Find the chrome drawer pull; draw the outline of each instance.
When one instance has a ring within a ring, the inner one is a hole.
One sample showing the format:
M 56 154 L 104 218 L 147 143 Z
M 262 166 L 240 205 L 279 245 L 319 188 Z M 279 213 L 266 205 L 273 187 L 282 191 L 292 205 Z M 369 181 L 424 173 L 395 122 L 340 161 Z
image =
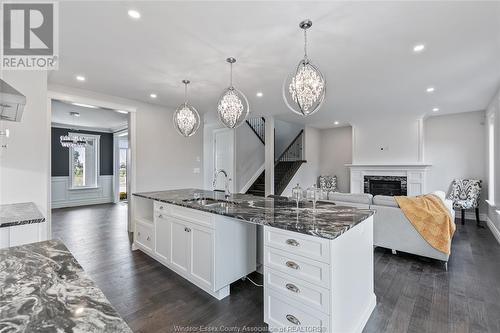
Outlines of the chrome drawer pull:
M 293 324 L 298 326 L 301 325 L 300 321 L 294 316 L 290 314 L 287 314 L 286 317 L 287 320 Z
M 159 209 L 162 210 L 165 208 L 163 206 L 159 206 Z
M 189 232 L 192 230 L 189 228 L 185 227 L 185 232 Z
M 150 236 L 148 236 L 147 239 L 147 241 L 150 241 Z
M 287 261 L 286 264 L 287 267 L 298 270 L 300 267 L 299 265 L 292 261 Z
M 163 218 L 163 216 L 164 215 L 160 214 L 159 213 L 158 218 Z
M 300 245 L 299 242 L 298 242 L 294 239 L 287 239 L 286 242 L 286 244 L 293 246 L 298 246 Z
M 287 283 L 286 286 L 287 289 L 295 293 L 299 293 L 300 291 L 298 287 L 293 284 Z

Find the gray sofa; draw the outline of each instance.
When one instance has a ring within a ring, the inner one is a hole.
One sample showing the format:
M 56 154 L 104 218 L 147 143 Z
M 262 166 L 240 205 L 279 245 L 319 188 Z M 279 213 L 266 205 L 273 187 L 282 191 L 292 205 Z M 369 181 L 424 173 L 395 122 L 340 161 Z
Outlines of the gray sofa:
M 374 221 L 374 245 L 390 249 L 394 251 L 400 251 L 414 254 L 447 262 L 450 256 L 433 248 L 417 231 L 398 206 L 393 197 L 379 195 L 374 197 L 370 194 L 357 194 L 343 193 L 335 192 L 329 199 L 324 201 L 331 201 L 338 205 L 349 206 L 375 210 Z M 443 195 L 439 195 L 450 212 L 453 220 L 456 217 L 450 200 L 444 200 L 444 192 Z

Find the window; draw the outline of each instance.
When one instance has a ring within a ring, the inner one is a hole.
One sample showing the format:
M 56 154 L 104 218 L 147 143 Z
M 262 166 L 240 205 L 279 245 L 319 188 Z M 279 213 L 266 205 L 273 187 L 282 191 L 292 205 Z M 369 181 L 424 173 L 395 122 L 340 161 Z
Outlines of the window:
M 70 171 L 71 185 L 73 189 L 82 188 L 97 187 L 97 177 L 99 173 L 99 147 L 100 135 L 95 135 L 76 133 L 69 133 L 69 135 L 79 135 L 85 137 L 88 143 L 88 144 L 83 147 L 73 147 L 69 149 L 70 167 Z

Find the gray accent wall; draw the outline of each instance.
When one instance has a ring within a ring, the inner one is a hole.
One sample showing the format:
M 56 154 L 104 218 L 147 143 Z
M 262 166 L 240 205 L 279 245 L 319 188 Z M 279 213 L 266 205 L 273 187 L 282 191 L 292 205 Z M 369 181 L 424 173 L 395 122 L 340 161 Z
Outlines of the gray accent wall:
M 69 132 L 74 132 L 86 134 L 100 135 L 100 175 L 113 175 L 113 134 L 111 133 L 77 130 L 52 127 L 51 130 L 51 144 L 52 152 L 51 157 L 52 161 L 51 165 L 52 169 L 51 173 L 53 177 L 58 176 L 69 176 L 69 149 L 61 146 L 60 141 L 60 136 L 65 135 Z

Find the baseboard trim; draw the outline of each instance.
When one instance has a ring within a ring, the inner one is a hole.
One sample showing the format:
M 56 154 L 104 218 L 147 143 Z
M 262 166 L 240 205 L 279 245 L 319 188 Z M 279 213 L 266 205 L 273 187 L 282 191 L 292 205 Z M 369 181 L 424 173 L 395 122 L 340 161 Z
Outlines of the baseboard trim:
M 242 188 L 239 192 L 242 193 L 246 193 L 260 175 L 264 170 L 265 169 L 265 165 L 263 164 L 257 171 Z
M 52 202 L 51 204 L 51 208 L 53 209 L 62 208 L 73 207 L 91 205 L 108 203 L 112 203 L 114 202 L 113 198 L 98 198 L 100 199 L 80 200 L 69 201 L 57 202 Z
M 496 227 L 489 217 L 487 215 L 486 220 L 487 226 L 488 226 L 493 235 L 496 239 L 499 244 L 500 244 L 500 232 Z

